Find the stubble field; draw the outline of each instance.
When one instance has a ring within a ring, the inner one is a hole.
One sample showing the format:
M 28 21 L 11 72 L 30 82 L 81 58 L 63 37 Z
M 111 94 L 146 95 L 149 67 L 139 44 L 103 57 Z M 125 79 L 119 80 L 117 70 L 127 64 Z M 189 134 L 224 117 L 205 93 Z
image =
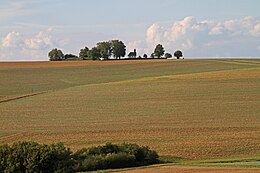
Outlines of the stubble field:
M 126 142 L 137 143 L 141 145 L 147 145 L 159 152 L 159 154 L 197 160 L 203 159 L 241 157 L 260 157 L 260 60 L 248 60 L 244 59 L 238 60 L 214 59 L 210 60 L 163 60 L 92 62 L 23 63 L 0 63 L 0 144 L 9 143 L 24 140 L 28 141 L 32 140 L 44 143 L 63 142 L 69 147 L 75 150 L 79 148 L 110 142 L 119 143 Z

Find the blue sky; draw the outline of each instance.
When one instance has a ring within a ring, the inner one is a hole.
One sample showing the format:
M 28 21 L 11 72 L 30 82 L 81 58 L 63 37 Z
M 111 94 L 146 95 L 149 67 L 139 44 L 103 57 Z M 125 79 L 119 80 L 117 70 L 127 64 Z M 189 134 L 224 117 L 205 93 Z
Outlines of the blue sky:
M 145 0 L 36 0 L 0 0 L 0 52 L 0 61 L 48 60 L 47 54 L 49 50 L 55 47 L 62 49 L 64 53 L 69 53 L 78 54 L 80 48 L 87 46 L 90 48 L 94 46 L 96 42 L 114 39 L 119 39 L 125 42 L 129 51 L 136 48 L 140 55 L 147 54 L 151 54 L 156 44 L 160 43 L 164 45 L 167 52 L 173 52 L 177 49 L 183 50 L 185 56 L 190 57 L 260 57 L 260 0 Z

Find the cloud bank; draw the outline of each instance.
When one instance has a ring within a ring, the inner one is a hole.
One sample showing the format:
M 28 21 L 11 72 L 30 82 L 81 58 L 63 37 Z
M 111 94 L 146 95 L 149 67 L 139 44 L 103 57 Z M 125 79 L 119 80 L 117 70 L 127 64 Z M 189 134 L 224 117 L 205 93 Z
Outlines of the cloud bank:
M 175 50 L 179 49 L 183 51 L 185 57 L 260 57 L 260 22 L 259 18 L 250 17 L 246 17 L 239 19 L 233 19 L 221 21 L 207 20 L 197 20 L 194 16 L 189 16 L 184 19 L 172 22 L 157 22 L 148 27 L 143 39 L 126 42 L 125 40 L 132 40 L 125 35 L 117 35 L 117 40 L 123 36 L 129 52 L 136 48 L 140 57 L 145 53 L 149 56 L 153 51 L 157 44 L 163 44 L 167 52 L 173 53 Z M 89 47 L 93 46 L 96 42 L 112 39 L 114 38 L 110 35 L 89 31 L 89 28 L 84 31 L 67 30 L 63 27 L 39 26 L 30 25 L 30 30 L 27 30 L 28 26 L 24 26 L 24 30 L 8 32 L 5 34 L 0 35 L 0 61 L 44 61 L 48 60 L 48 52 L 53 48 L 58 48 L 62 49 L 64 53 L 69 53 L 78 54 L 80 48 L 87 46 Z
M 12 61 L 24 61 L 22 60 L 31 61 L 48 60 L 47 55 L 48 51 L 52 48 L 60 44 L 52 37 L 51 33 L 51 29 L 49 29 L 45 31 L 41 31 L 35 34 L 29 35 L 24 35 L 18 32 L 12 32 L 8 33 L 5 37 L 2 38 L 0 48 L 1 52 L 0 56 L 0 60 L 7 61 L 11 60 Z
M 156 44 L 160 43 L 164 45 L 167 51 L 172 52 L 177 49 L 183 50 L 186 56 L 195 57 L 260 57 L 260 53 L 259 49 L 260 45 L 260 20 L 253 17 L 245 17 L 241 19 L 234 19 L 230 20 L 220 21 L 207 20 L 199 21 L 193 16 L 189 16 L 182 20 L 176 21 L 171 24 L 154 23 L 147 29 L 146 38 L 146 45 L 142 44 L 138 44 L 143 51 L 145 47 L 155 47 Z

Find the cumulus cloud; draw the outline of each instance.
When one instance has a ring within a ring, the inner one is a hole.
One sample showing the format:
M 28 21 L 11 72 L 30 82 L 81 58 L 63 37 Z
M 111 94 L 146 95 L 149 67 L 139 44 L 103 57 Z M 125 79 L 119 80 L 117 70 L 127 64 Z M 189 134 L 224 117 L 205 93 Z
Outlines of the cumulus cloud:
M 6 37 L 2 39 L 2 45 L 4 48 L 8 48 L 12 47 L 15 48 L 13 47 L 18 47 L 22 42 L 21 38 L 20 33 L 16 32 L 11 32 L 9 33 L 8 33 Z
M 252 34 L 256 36 L 260 36 L 260 23 L 258 23 L 258 24 L 254 26 L 254 28 L 252 32 Z
M 134 50 L 135 49 L 137 49 L 137 52 L 138 56 L 144 56 L 142 55 L 147 54 L 149 57 L 149 52 L 151 52 L 150 48 L 147 45 L 146 41 L 142 40 L 138 40 L 136 41 L 132 41 L 127 44 L 127 48 L 128 50 L 126 51 L 130 52 Z
M 260 22 L 258 19 L 251 17 L 245 17 L 241 19 L 237 19 L 221 21 L 216 21 L 208 20 L 198 21 L 194 16 L 190 16 L 181 20 L 173 22 L 169 27 L 164 24 L 156 23 L 150 26 L 147 30 L 146 36 L 147 46 L 153 47 L 159 43 L 163 44 L 167 50 L 172 52 L 177 49 L 181 49 L 185 51 L 187 56 L 258 56 L 255 48 L 259 46 L 260 28 Z
M 54 45 L 53 42 L 51 35 L 47 34 L 49 33 L 43 32 L 39 32 L 37 35 L 31 38 L 25 40 L 25 44 L 27 48 L 34 49 L 43 49 L 51 47 Z
M 24 60 L 25 56 L 27 60 L 47 60 L 47 57 L 46 52 L 50 50 L 52 48 L 58 45 L 55 39 L 52 38 L 51 33 L 51 29 L 46 30 L 48 31 L 40 31 L 39 33 L 31 35 L 24 35 L 18 32 L 11 32 L 6 35 L 2 40 L 0 48 L 1 50 L 0 60 Z

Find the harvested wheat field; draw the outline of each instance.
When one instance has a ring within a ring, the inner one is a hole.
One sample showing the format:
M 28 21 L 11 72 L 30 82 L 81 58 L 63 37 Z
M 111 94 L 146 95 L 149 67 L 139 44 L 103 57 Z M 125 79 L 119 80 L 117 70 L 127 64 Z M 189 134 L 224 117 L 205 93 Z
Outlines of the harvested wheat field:
M 107 61 L 66 62 L 8 63 L 0 63 L 0 144 L 11 143 L 19 141 L 35 141 L 43 143 L 63 142 L 73 150 L 84 147 L 112 142 L 116 143 L 129 142 L 149 146 L 163 156 L 172 156 L 194 160 L 203 159 L 239 157 L 260 157 L 260 60 L 242 59 L 231 60 L 227 59 L 207 59 L 203 60 L 179 60 Z M 197 168 L 209 173 L 211 168 Z M 185 167 L 177 167 L 185 171 Z
M 1 69 L 12 69 L 19 68 L 17 69 L 24 68 L 48 68 L 67 67 L 76 67 L 85 66 L 98 65 L 102 65 L 107 64 L 105 65 L 114 64 L 124 64 L 139 63 L 146 62 L 143 60 L 129 60 L 125 59 L 127 60 L 113 61 L 104 61 L 106 62 L 98 61 L 46 61 L 38 62 L 40 61 L 30 62 L 0 62 L 0 65 Z M 159 62 L 162 60 L 154 59 L 153 62 Z

